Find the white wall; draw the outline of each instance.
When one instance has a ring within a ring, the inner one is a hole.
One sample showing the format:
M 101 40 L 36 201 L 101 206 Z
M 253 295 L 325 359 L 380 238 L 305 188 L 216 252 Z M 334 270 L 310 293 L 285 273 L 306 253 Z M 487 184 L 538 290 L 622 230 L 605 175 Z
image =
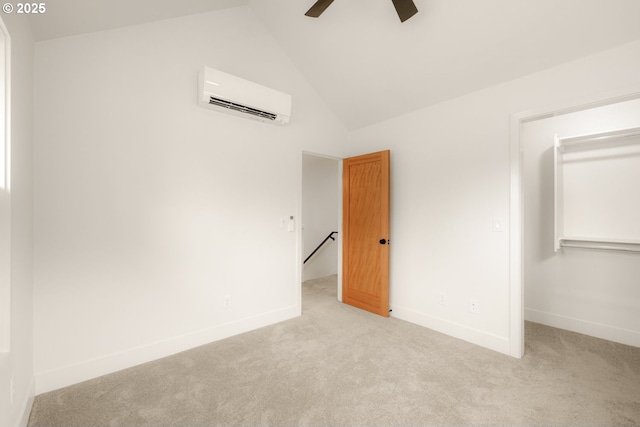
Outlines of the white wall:
M 303 241 L 303 255 L 305 259 L 333 230 L 338 232 L 342 192 L 338 160 L 307 154 L 303 154 L 302 200 Z M 307 280 L 337 274 L 338 270 L 338 235 L 334 234 L 334 240 L 328 240 L 304 266 L 303 275 L 303 280 Z
M 343 157 L 348 135 L 246 6 L 227 10 L 91 34 L 36 43 L 35 176 L 35 364 L 38 393 L 110 372 L 299 314 L 299 235 L 280 228 L 280 218 L 298 214 L 300 154 L 303 149 Z M 293 104 L 291 124 L 277 127 L 200 108 L 196 104 L 197 73 L 204 64 L 292 94 Z M 224 296 L 232 297 L 232 308 L 224 309 Z
M 11 114 L 11 146 L 12 150 L 11 163 L 11 244 L 10 249 L 11 265 L 10 314 L 10 353 L 0 354 L 0 425 L 6 426 L 26 425 L 34 394 L 33 357 L 33 275 L 32 270 L 33 246 L 32 242 L 33 184 L 32 180 L 33 164 L 33 81 L 34 41 L 23 16 L 3 14 L 2 18 L 5 23 L 11 37 L 11 97 L 12 101 Z M 13 377 L 15 384 L 14 402 L 11 404 L 9 383 Z
M 640 100 L 634 100 L 531 122 L 524 125 L 523 130 L 525 202 L 524 248 L 525 294 L 526 319 L 640 347 L 640 254 L 586 249 L 563 249 L 557 254 L 554 250 L 554 227 L 553 146 L 555 133 L 561 138 L 640 127 Z M 623 194 L 636 194 L 636 202 L 640 202 L 640 192 L 637 181 L 627 180 L 619 183 L 627 187 L 609 190 Z M 586 175 L 580 184 L 586 188 L 599 185 Z M 609 221 L 616 221 L 616 214 L 625 214 L 614 212 Z M 609 237 L 625 237 L 615 235 Z
M 610 50 L 458 98 L 353 132 L 350 155 L 387 149 L 391 149 L 391 282 L 390 299 L 393 315 L 504 353 L 510 353 L 509 295 L 509 236 L 510 156 L 509 123 L 511 114 L 535 109 L 588 96 L 640 82 L 640 41 Z M 469 313 L 469 298 L 478 299 L 480 314 Z M 501 221 L 504 232 L 492 232 L 493 218 Z M 446 292 L 447 305 L 438 304 L 439 292 Z

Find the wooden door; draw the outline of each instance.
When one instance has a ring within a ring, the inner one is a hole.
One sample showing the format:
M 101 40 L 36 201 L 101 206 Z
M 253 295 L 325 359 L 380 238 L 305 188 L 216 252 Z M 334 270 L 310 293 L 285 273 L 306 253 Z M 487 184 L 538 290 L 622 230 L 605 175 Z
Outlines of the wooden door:
M 390 151 L 388 150 L 345 159 L 343 163 L 343 282 L 342 297 L 344 303 L 387 317 L 389 313 L 389 168 Z

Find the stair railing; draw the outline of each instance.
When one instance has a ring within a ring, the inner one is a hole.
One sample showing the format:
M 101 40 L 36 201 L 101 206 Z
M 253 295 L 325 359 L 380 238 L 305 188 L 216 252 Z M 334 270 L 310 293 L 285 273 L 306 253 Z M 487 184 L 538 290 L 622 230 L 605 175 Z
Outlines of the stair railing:
M 335 241 L 335 239 L 332 235 L 339 233 L 336 231 L 332 231 L 315 249 L 304 261 L 303 264 L 305 264 L 321 247 L 330 239 L 334 241 Z

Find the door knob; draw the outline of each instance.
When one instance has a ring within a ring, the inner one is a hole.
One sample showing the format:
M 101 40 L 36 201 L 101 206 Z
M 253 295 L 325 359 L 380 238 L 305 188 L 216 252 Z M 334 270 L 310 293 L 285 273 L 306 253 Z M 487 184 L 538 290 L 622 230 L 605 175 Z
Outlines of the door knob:
M 387 240 L 383 238 L 384 239 L 380 239 L 379 242 L 379 243 L 383 245 L 387 243 Z

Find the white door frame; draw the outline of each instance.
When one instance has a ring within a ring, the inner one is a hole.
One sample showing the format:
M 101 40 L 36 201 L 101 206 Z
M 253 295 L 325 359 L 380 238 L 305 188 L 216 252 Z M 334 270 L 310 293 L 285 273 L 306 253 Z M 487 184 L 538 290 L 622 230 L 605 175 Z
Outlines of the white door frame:
M 547 118 L 640 98 L 640 83 L 604 92 L 578 98 L 544 108 L 512 114 L 510 118 L 510 224 L 509 261 L 510 329 L 509 333 L 510 345 L 510 356 L 521 358 L 524 354 L 524 275 L 523 256 L 524 252 L 523 243 L 523 160 L 524 150 L 521 139 L 522 135 L 522 126 L 526 123 Z
M 0 17 L 0 54 L 3 58 L 0 62 L 0 79 L 1 93 L 0 100 L 3 104 L 0 110 L 1 120 L 0 131 L 4 133 L 0 136 L 3 140 L 0 144 L 0 150 L 2 150 L 0 170 L 0 190 L 1 194 L 0 207 L 0 234 L 2 238 L 0 242 L 0 299 L 0 353 L 6 353 L 10 352 L 11 314 L 11 167 L 12 163 L 11 146 L 11 38 L 3 20 Z

